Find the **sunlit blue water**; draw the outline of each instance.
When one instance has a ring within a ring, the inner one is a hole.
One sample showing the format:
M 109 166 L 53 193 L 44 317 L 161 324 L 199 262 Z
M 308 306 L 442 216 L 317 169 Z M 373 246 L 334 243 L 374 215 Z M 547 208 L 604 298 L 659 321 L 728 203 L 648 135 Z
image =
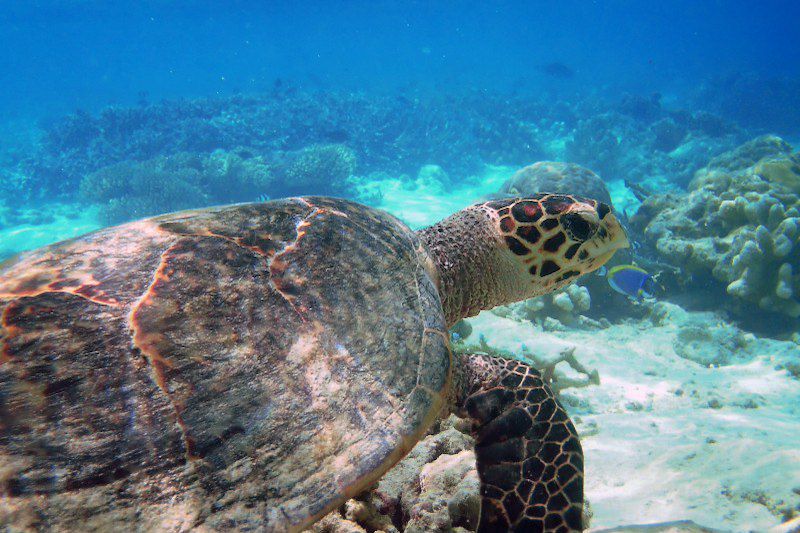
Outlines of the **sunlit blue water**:
M 8 0 L 0 13 L 0 30 L 5 44 L 0 52 L 1 109 L 4 116 L 70 112 L 79 108 L 95 111 L 107 104 L 134 105 L 144 92 L 150 98 L 223 95 L 268 89 L 276 78 L 327 89 L 391 91 L 415 86 L 440 91 L 474 88 L 490 91 L 547 90 L 585 95 L 621 90 L 684 95 L 712 76 L 752 73 L 765 78 L 800 75 L 800 39 L 796 24 L 800 9 L 795 2 L 681 1 L 646 3 L 624 1 L 508 2 L 324 2 L 188 2 L 147 0 L 142 2 L 43 1 L 25 2 Z M 537 64 L 562 63 L 577 73 L 569 82 L 551 79 L 536 70 Z

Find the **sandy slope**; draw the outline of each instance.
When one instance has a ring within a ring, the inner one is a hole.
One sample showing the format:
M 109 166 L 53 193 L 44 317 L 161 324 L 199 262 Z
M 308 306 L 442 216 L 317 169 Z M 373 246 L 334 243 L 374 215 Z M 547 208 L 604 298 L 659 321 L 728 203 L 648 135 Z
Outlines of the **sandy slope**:
M 37 208 L 26 208 L 19 224 L 6 226 L 0 225 L 0 261 L 4 258 L 22 251 L 37 248 L 55 242 L 78 236 L 98 229 L 101 225 L 98 219 L 96 207 L 88 207 L 77 204 L 52 204 L 41 206 Z M 0 206 L 0 215 L 2 215 L 2 206 Z

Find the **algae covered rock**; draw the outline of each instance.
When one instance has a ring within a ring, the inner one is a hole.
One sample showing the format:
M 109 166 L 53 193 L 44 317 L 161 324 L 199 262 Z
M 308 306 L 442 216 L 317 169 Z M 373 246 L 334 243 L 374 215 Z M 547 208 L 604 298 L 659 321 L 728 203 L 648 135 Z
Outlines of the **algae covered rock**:
M 664 263 L 680 268 L 690 282 L 705 290 L 708 284 L 719 284 L 729 298 L 722 303 L 729 310 L 741 316 L 752 315 L 752 304 L 765 311 L 793 318 L 800 316 L 800 175 L 799 158 L 781 138 L 761 137 L 711 161 L 710 166 L 698 171 L 686 194 L 656 195 L 647 199 L 631 221 L 633 229 L 641 233 L 645 241 Z
M 796 153 L 791 155 L 785 155 L 778 157 L 768 157 L 759 161 L 754 168 L 754 172 L 770 183 L 779 184 L 795 193 L 800 194 L 800 153 Z
M 611 205 L 610 195 L 602 179 L 589 169 L 573 163 L 541 161 L 518 170 L 501 188 L 499 193 L 505 196 L 516 195 L 528 195 L 540 192 L 545 192 L 573 194 L 595 199 Z

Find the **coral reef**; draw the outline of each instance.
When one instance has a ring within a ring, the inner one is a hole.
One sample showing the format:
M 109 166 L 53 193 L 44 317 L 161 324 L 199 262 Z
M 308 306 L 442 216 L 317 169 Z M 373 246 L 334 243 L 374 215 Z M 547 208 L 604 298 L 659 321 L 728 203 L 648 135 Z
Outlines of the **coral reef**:
M 685 194 L 655 195 L 647 199 L 631 222 L 632 228 L 641 233 L 645 242 L 663 263 L 681 268 L 690 280 L 685 290 L 701 289 L 707 294 L 709 284 L 721 285 L 728 297 L 724 299 L 726 308 L 741 317 L 753 317 L 752 303 L 762 310 L 793 318 L 800 316 L 800 193 L 800 167 L 797 154 L 789 154 L 790 148 L 781 138 L 763 137 L 745 144 L 731 152 L 715 159 L 705 168 L 698 172 Z
M 237 153 L 218 150 L 208 155 L 194 154 L 184 152 L 168 156 L 162 156 L 144 161 L 130 161 L 107 166 L 84 177 L 80 184 L 80 194 L 85 202 L 102 204 L 101 217 L 105 223 L 116 223 L 162 213 L 201 206 L 254 200 L 262 192 L 270 188 L 275 179 L 271 167 L 258 157 L 250 157 L 246 159 Z
M 733 172 L 743 170 L 758 162 L 762 159 L 768 157 L 787 155 L 791 153 L 792 149 L 791 145 L 779 137 L 772 135 L 763 135 L 742 144 L 729 151 L 723 153 L 711 159 L 706 168 Z
M 171 157 L 161 157 L 143 162 L 121 163 L 106 167 L 86 176 L 80 184 L 81 195 L 87 202 L 103 204 L 102 217 L 105 223 L 115 223 L 176 210 L 204 205 L 208 203 L 208 198 L 200 187 L 202 168 L 201 162 L 189 154 L 179 154 Z
M 436 94 L 411 92 L 392 96 L 333 92 L 317 93 L 287 87 L 261 94 L 160 102 L 132 108 L 110 107 L 95 115 L 79 112 L 47 124 L 38 149 L 17 152 L 13 166 L 38 190 L 52 196 L 73 197 L 83 176 L 123 161 L 144 161 L 180 153 L 210 154 L 216 150 L 230 152 L 244 148 L 248 153 L 274 161 L 310 146 L 345 145 L 357 157 L 359 173 L 385 172 L 411 175 L 422 166 L 435 161 L 454 179 L 462 179 L 480 172 L 486 164 L 521 165 L 537 159 L 571 160 L 595 170 L 605 179 L 626 179 L 633 183 L 672 178 L 683 184 L 712 156 L 733 147 L 741 130 L 710 114 L 666 109 L 657 98 L 626 97 L 624 102 L 604 101 L 591 96 L 567 103 L 533 95 L 506 95 L 471 92 Z
M 298 194 L 347 194 L 347 179 L 354 172 L 356 161 L 352 151 L 341 145 L 316 145 L 294 152 L 285 153 L 271 162 L 244 149 L 229 151 L 217 150 L 208 155 L 184 152 L 138 162 L 131 161 L 114 164 L 91 173 L 81 180 L 80 192 L 84 201 L 102 204 L 101 216 L 107 224 L 188 208 L 245 201 L 253 201 L 266 191 L 275 196 Z
M 712 117 L 706 113 L 692 113 L 648 107 L 637 112 L 639 105 L 633 105 L 631 110 L 624 106 L 625 112 L 611 111 L 589 114 L 577 122 L 566 145 L 565 158 L 593 169 L 607 182 L 614 180 L 626 180 L 635 184 L 647 183 L 653 188 L 666 189 L 685 186 L 690 180 L 694 172 L 705 164 L 709 158 L 734 147 L 742 138 L 741 129 L 719 120 L 712 124 Z
M 576 194 L 601 201 L 611 205 L 611 199 L 608 191 L 602 179 L 590 170 L 573 163 L 568 163 L 541 161 L 525 167 L 517 171 L 510 179 L 505 182 L 497 194 L 501 196 L 526 195 L 542 192 L 546 192 Z
M 653 146 L 658 150 L 664 152 L 670 152 L 678 147 L 683 141 L 687 133 L 687 129 L 685 125 L 679 124 L 671 117 L 667 117 L 659 120 L 651 125 L 651 131 L 654 137 L 653 142 Z

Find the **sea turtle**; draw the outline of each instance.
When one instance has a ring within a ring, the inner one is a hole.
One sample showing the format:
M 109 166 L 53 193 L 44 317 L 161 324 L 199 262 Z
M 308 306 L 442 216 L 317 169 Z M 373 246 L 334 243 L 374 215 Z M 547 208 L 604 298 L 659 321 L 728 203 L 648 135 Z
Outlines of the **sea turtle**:
M 110 228 L 24 254 L 0 266 L 0 529 L 109 530 L 223 530 L 300 531 L 371 485 L 411 449 L 439 416 L 454 411 L 473 420 L 483 504 L 479 530 L 580 530 L 582 503 L 582 457 L 579 441 L 567 415 L 535 369 L 520 362 L 481 355 L 455 355 L 449 350 L 447 328 L 462 318 L 499 305 L 551 291 L 596 268 L 628 241 L 607 205 L 569 195 L 542 195 L 476 204 L 418 233 L 385 212 L 344 200 L 321 197 L 296 198 L 180 212 Z

